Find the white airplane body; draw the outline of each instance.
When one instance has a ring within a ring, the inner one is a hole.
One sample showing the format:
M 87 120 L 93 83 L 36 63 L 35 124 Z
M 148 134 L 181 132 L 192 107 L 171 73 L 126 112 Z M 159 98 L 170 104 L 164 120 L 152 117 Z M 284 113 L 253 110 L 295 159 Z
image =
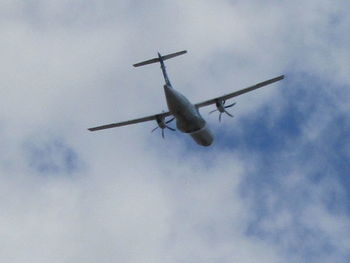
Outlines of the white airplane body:
M 161 56 L 158 52 L 158 57 L 135 64 L 133 65 L 136 67 L 158 62 L 160 63 L 165 82 L 164 89 L 167 104 L 169 111 L 137 119 L 90 128 L 88 130 L 93 131 L 117 127 L 128 125 L 151 120 L 156 120 L 158 125 L 152 132 L 158 128 L 162 129 L 162 136 L 164 139 L 164 129 L 167 128 L 174 131 L 174 129 L 166 125 L 174 119 L 176 119 L 176 126 L 178 130 L 191 136 L 197 144 L 204 146 L 208 146 L 212 144 L 214 137 L 203 118 L 199 112 L 198 108 L 214 104 L 216 104 L 217 109 L 210 112 L 219 111 L 219 118 L 220 122 L 222 113 L 225 113 L 231 117 L 234 117 L 225 109 L 235 105 L 235 102 L 225 107 L 225 102 L 226 100 L 270 84 L 283 79 L 283 75 L 257 84 L 253 86 L 231 93 L 193 105 L 187 98 L 178 91 L 173 88 L 169 80 L 164 63 L 164 60 L 172 58 L 186 53 L 188 51 L 181 51 L 164 56 Z M 166 121 L 165 118 L 169 116 L 175 116 L 170 120 Z

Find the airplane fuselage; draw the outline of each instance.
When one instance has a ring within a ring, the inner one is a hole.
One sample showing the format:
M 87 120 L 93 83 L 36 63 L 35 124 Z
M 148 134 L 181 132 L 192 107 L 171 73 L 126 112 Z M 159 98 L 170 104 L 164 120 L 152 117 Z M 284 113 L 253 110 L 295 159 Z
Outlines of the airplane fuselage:
M 172 88 L 172 87 L 169 81 L 168 84 L 164 85 L 164 90 L 167 103 L 169 110 L 176 119 L 176 125 L 178 130 L 191 136 L 197 144 L 204 146 L 208 146 L 212 144 L 213 140 L 213 136 L 211 132 L 207 126 L 206 121 L 203 119 L 198 110 L 186 97 L 179 92 Z
M 205 121 L 200 114 L 197 108 L 183 95 L 179 92 L 174 89 L 173 88 L 168 77 L 162 56 L 158 53 L 159 62 L 160 62 L 163 75 L 165 81 L 164 90 L 168 108 L 176 120 L 176 125 L 178 130 L 184 133 L 188 134 L 194 139 L 197 144 L 204 146 L 208 146 L 212 144 L 213 140 L 213 136 L 207 125 Z

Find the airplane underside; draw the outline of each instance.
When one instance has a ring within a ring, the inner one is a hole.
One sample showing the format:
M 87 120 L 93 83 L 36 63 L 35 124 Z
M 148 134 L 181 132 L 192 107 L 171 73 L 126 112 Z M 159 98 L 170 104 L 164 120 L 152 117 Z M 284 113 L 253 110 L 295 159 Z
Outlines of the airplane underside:
M 197 108 L 184 96 L 179 92 L 173 89 L 170 83 L 164 85 L 164 89 L 167 103 L 169 110 L 176 119 L 176 125 L 178 130 L 191 136 L 197 144 L 204 146 L 208 146 L 212 144 L 214 138 L 207 125 L 205 121 L 200 114 Z
M 279 76 L 256 84 L 252 86 L 239 90 L 214 98 L 199 103 L 193 104 L 183 95 L 171 87 L 172 86 L 168 77 L 164 63 L 164 60 L 170 59 L 186 53 L 188 52 L 186 50 L 178 52 L 163 56 L 158 53 L 158 57 L 147 60 L 133 65 L 135 67 L 143 66 L 154 63 L 160 63 L 165 82 L 164 89 L 166 99 L 169 111 L 140 118 L 89 128 L 90 131 L 94 131 L 101 130 L 133 124 L 148 121 L 155 120 L 158 126 L 152 130 L 152 132 L 160 128 L 162 137 L 164 138 L 164 130 L 167 129 L 175 131 L 172 127 L 168 126 L 168 123 L 176 119 L 176 123 L 177 129 L 183 133 L 189 134 L 196 143 L 203 146 L 208 146 L 212 144 L 214 139 L 213 135 L 208 127 L 206 122 L 199 112 L 199 108 L 215 104 L 216 108 L 209 113 L 219 112 L 219 122 L 223 114 L 225 114 L 230 117 L 234 117 L 226 110 L 235 105 L 235 102 L 228 105 L 224 103 L 229 99 L 244 94 L 284 79 L 284 75 Z M 170 120 L 166 120 L 165 117 L 174 116 Z

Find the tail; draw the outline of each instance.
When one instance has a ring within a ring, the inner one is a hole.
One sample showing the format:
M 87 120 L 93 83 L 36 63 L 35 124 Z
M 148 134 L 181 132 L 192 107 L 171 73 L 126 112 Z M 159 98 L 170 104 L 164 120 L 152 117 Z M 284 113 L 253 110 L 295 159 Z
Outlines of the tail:
M 159 54 L 159 57 L 148 60 L 138 63 L 137 63 L 132 66 L 136 67 L 143 66 L 149 64 L 160 62 L 164 61 L 165 60 L 173 58 L 177 56 L 182 55 L 188 52 L 185 50 L 183 51 L 182 51 L 170 54 L 164 56 L 160 56 Z

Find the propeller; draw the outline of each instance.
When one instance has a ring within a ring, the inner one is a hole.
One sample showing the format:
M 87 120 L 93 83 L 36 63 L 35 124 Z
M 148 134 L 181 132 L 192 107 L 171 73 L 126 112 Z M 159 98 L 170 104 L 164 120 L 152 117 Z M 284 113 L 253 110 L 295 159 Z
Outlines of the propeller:
M 172 131 L 176 131 L 175 129 L 167 125 L 167 124 L 171 122 L 176 118 L 171 118 L 170 120 L 166 121 L 165 122 L 165 117 L 162 115 L 158 115 L 157 114 L 156 119 L 158 126 L 151 130 L 153 131 L 150 132 L 153 132 L 159 128 L 161 129 L 162 138 L 164 139 L 165 137 L 164 133 L 164 129 L 166 129 L 166 128 Z
M 233 115 L 229 113 L 226 109 L 231 107 L 235 105 L 237 103 L 235 102 L 229 105 L 225 106 L 225 102 L 227 102 L 223 99 L 217 99 L 216 102 L 216 109 L 208 113 L 211 114 L 217 111 L 219 112 L 219 122 L 221 122 L 221 118 L 223 113 L 225 113 L 229 116 L 233 118 Z

